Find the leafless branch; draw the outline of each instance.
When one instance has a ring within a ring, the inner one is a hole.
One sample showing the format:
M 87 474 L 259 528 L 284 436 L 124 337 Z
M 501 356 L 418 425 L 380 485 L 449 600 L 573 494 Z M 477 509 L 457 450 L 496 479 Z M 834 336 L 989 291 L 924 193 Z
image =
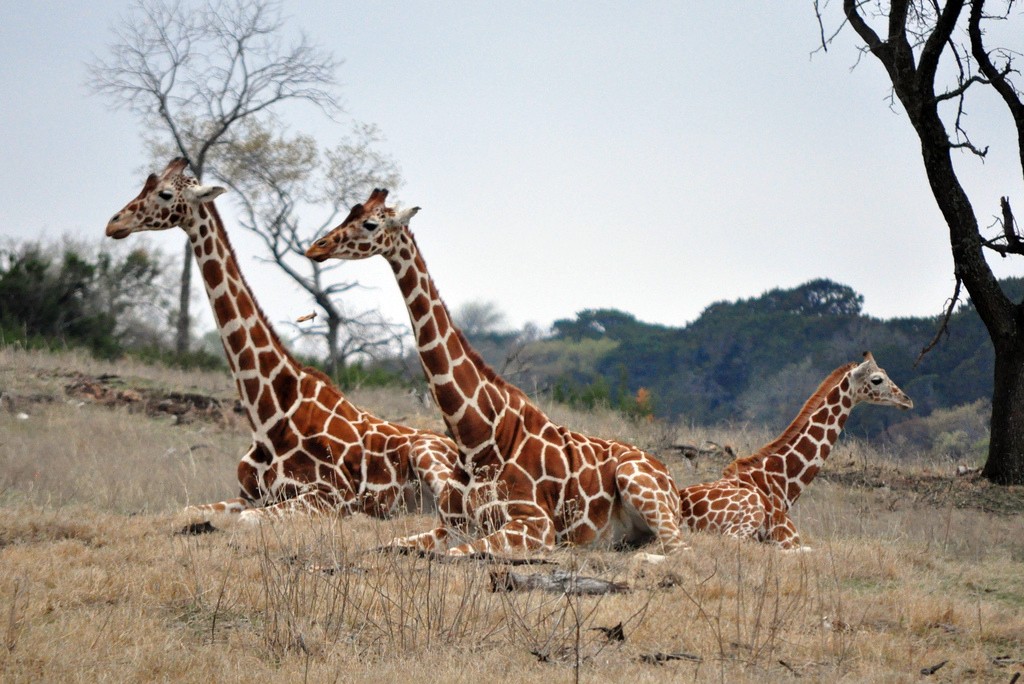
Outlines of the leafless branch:
M 970 141 L 965 139 L 965 140 L 959 143 L 950 143 L 950 149 L 966 149 L 977 156 L 983 158 L 987 155 L 988 149 L 988 145 L 983 149 L 978 148 L 971 143 Z M 966 135 L 966 133 L 958 130 L 961 134 Z
M 822 10 L 821 0 L 814 0 L 813 5 L 816 19 L 818 23 L 821 43 L 820 49 L 827 52 L 829 46 L 846 25 L 845 21 L 841 22 L 840 24 L 830 35 L 826 36 L 825 31 Z M 829 0 L 825 0 L 826 7 Z M 815 49 L 812 54 L 819 50 Z
M 990 84 L 987 78 L 975 75 L 961 81 L 958 87 L 943 93 L 936 96 L 937 101 L 944 101 L 962 97 L 970 86 L 976 84 Z
M 995 223 L 1000 224 L 1002 234 L 988 240 L 983 241 L 983 246 L 997 252 L 1004 258 L 1009 254 L 1024 255 L 1024 241 L 1017 230 L 1016 223 L 1012 213 L 1008 197 L 1003 196 L 1000 201 L 1001 209 L 1001 219 L 997 219 Z
M 1024 169 L 1024 106 L 1014 85 L 1009 79 L 1009 75 L 1014 72 L 1011 58 L 1004 53 L 1006 64 L 1002 69 L 997 69 L 992 62 L 988 51 L 984 46 L 981 22 L 984 15 L 984 0 L 975 0 L 972 4 L 968 24 L 968 33 L 970 40 L 972 53 L 980 69 L 1003 100 L 1011 115 L 1016 127 L 1019 161 Z
M 961 279 L 957 276 L 952 297 L 948 300 L 939 328 L 933 338 L 920 352 L 914 364 L 914 368 L 923 360 L 924 356 L 932 350 L 939 342 L 943 334 L 948 335 L 948 325 L 958 300 L 962 283 Z
M 1021 239 L 1019 234 L 1016 230 L 1016 225 L 1009 202 L 1009 198 L 1004 196 L 1000 200 L 1002 216 L 1002 225 L 1004 235 L 1008 244 L 1017 245 L 1021 245 Z

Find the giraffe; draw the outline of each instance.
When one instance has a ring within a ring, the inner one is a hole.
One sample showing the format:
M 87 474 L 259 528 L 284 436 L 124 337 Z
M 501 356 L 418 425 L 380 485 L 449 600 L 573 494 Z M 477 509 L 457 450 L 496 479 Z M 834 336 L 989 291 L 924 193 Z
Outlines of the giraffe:
M 399 212 L 385 205 L 387 190 L 376 189 L 365 203 L 355 206 L 341 224 L 309 248 L 307 256 L 320 262 L 328 258 L 361 259 L 380 254 L 389 262 L 407 306 L 422 365 L 432 393 L 460 453 L 438 504 L 442 526 L 428 532 L 393 541 L 395 546 L 459 556 L 554 549 L 555 543 L 631 545 L 657 539 L 667 551 L 686 547 L 678 522 L 678 491 L 665 466 L 635 446 L 586 436 L 556 424 L 520 390 L 491 370 L 456 327 L 429 274 L 407 223 L 419 208 Z
M 795 419 L 779 436 L 752 455 L 736 459 L 724 469 L 722 478 L 713 482 L 694 485 L 681 489 L 681 519 L 693 531 L 707 531 L 772 543 L 786 550 L 809 549 L 801 546 L 799 536 L 787 512 L 823 466 L 853 407 L 862 402 L 893 406 L 906 410 L 913 407 L 913 401 L 890 380 L 885 371 L 878 366 L 870 352 L 865 352 L 863 362 L 845 364 L 831 372 L 806 402 Z
M 121 240 L 134 232 L 182 227 L 191 243 L 219 331 L 226 357 L 251 428 L 252 445 L 239 461 L 237 476 L 241 488 L 240 497 L 186 508 L 189 518 L 238 513 L 240 520 L 252 522 L 298 512 L 361 512 L 383 518 L 415 503 L 420 492 L 436 501 L 449 474 L 456 453 L 454 444 L 446 437 L 380 419 L 350 403 L 322 372 L 300 365 L 283 346 L 255 300 L 238 267 L 234 252 L 213 201 L 225 188 L 202 185 L 184 172 L 188 162 L 180 158 L 171 161 L 160 175 L 149 175 L 140 194 L 109 220 L 105 235 Z

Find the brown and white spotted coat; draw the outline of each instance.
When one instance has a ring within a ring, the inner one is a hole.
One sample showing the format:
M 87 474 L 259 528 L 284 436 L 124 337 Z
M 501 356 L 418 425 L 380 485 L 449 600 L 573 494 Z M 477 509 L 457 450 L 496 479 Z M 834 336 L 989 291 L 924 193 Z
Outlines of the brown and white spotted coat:
M 407 305 L 420 357 L 431 390 L 461 453 L 439 502 L 442 527 L 394 543 L 426 550 L 446 550 L 451 555 L 551 549 L 558 542 L 577 544 L 631 544 L 656 539 L 668 550 L 685 546 L 677 519 L 679 502 L 676 488 L 665 466 L 633 445 L 581 435 L 551 421 L 528 397 L 489 368 L 454 324 L 430 276 L 407 224 L 417 208 L 398 213 L 385 205 L 386 190 L 375 190 L 364 204 L 355 206 L 344 222 L 308 249 L 308 257 L 321 261 L 329 258 L 358 259 L 380 254 L 389 261 Z
M 893 406 L 905 409 L 913 408 L 913 402 L 877 365 L 868 351 L 863 362 L 844 365 L 833 371 L 806 402 L 796 418 L 782 434 L 752 455 L 735 460 L 725 468 L 722 478 L 714 482 L 695 485 L 681 489 L 681 519 L 692 531 L 707 531 L 772 543 L 786 549 L 800 548 L 800 538 L 788 513 L 793 504 L 823 466 L 853 407 L 862 402 Z
M 182 227 L 190 240 L 216 320 L 228 362 L 252 430 L 253 444 L 238 463 L 239 498 L 188 508 L 192 517 L 206 517 L 218 513 L 238 513 L 249 521 L 290 512 L 332 511 L 387 516 L 425 496 L 435 499 L 440 494 L 456 453 L 454 444 L 446 437 L 383 420 L 351 404 L 323 373 L 299 364 L 284 348 L 258 306 L 237 265 L 234 253 L 212 200 L 225 189 L 201 185 L 184 171 L 188 162 L 178 159 L 171 161 L 161 175 L 150 175 L 141 192 L 109 221 L 105 234 L 119 240 L 134 232 Z

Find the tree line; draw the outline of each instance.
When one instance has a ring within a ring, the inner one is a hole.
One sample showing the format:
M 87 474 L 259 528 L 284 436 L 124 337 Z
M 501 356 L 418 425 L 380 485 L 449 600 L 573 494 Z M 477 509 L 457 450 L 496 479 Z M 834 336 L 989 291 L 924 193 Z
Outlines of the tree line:
M 527 383 L 550 388 L 555 397 L 584 405 L 601 401 L 627 408 L 643 388 L 652 414 L 706 425 L 727 420 L 785 426 L 819 382 L 835 367 L 858 359 L 868 349 L 915 401 L 914 416 L 925 416 L 936 411 L 991 398 L 994 356 L 983 326 L 969 300 L 952 313 L 942 340 L 928 354 L 920 355 L 941 325 L 941 317 L 909 317 L 884 320 L 862 314 L 863 297 L 847 286 L 821 278 L 790 289 L 774 289 L 754 298 L 713 303 L 693 322 L 681 328 L 645 323 L 628 313 L 611 309 L 588 310 L 554 323 L 551 336 L 528 345 L 531 368 Z M 853 414 L 847 430 L 862 434 L 880 432 L 907 417 L 892 411 L 874 411 L 869 408 Z M 1001 285 L 1015 297 L 1024 297 L 1024 278 L 1008 278 Z
M 757 297 L 712 303 L 692 323 L 679 327 L 647 323 L 616 309 L 589 309 L 555 321 L 547 332 L 531 324 L 518 331 L 502 330 L 503 316 L 493 304 L 471 302 L 454 311 L 472 343 L 499 372 L 534 395 L 584 408 L 611 407 L 632 416 L 706 425 L 736 423 L 784 427 L 817 385 L 834 367 L 858 359 L 868 349 L 916 403 L 911 415 L 865 407 L 851 416 L 846 431 L 865 438 L 905 437 L 918 445 L 945 444 L 951 454 L 964 456 L 986 438 L 972 425 L 981 425 L 993 390 L 994 353 L 971 300 L 962 303 L 945 322 L 941 316 L 880 319 L 862 313 L 863 297 L 848 286 L 820 278 L 790 289 L 773 289 Z M 145 244 L 125 252 L 106 244 L 95 248 L 67 240 L 53 245 L 29 241 L 0 247 L 0 344 L 52 348 L 82 347 L 105 359 L 128 354 L 184 366 L 225 367 L 218 341 L 183 353 L 176 351 L 175 263 Z M 415 385 L 420 379 L 417 360 L 396 343 L 331 371 L 343 387 L 361 383 Z M 1006 278 L 1000 284 L 1014 298 L 1024 299 L 1024 278 Z M 941 326 L 944 337 L 925 354 L 921 353 Z M 305 360 L 321 367 L 328 366 L 322 356 Z M 931 415 L 938 428 L 921 427 Z

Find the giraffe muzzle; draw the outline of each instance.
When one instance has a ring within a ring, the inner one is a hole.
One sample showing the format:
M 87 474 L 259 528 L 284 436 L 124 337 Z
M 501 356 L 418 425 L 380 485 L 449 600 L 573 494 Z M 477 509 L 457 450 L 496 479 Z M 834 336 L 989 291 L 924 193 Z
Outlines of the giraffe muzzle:
M 125 227 L 119 226 L 116 223 L 112 222 L 108 224 L 105 232 L 106 236 L 116 239 L 122 239 L 131 234 L 131 230 Z
M 327 250 L 319 248 L 314 244 L 308 248 L 305 254 L 306 257 L 316 262 L 324 262 L 329 258 L 330 254 Z

